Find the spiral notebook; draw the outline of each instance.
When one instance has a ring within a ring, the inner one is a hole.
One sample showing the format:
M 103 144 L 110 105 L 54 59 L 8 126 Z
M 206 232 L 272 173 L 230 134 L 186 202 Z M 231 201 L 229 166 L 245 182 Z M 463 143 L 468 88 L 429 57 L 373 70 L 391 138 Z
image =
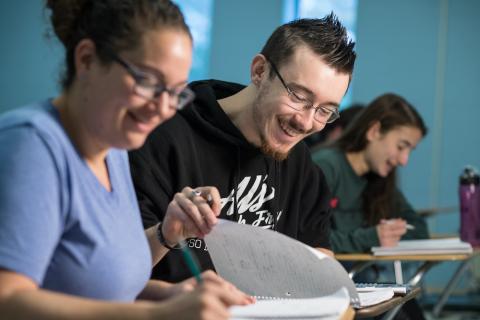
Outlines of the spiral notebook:
M 221 276 L 234 284 L 243 291 L 253 296 L 270 297 L 280 299 L 312 299 L 330 296 L 335 294 L 344 288 L 348 293 L 352 306 L 359 308 L 363 306 L 354 284 L 343 267 L 335 260 L 317 250 L 284 235 L 267 229 L 221 220 L 219 224 L 205 237 L 205 241 L 216 270 Z M 381 300 L 374 300 L 378 303 L 389 299 L 388 297 Z M 375 293 L 363 295 L 372 297 Z M 287 304 L 292 302 L 280 302 Z
M 254 304 L 246 306 L 231 307 L 231 319 L 265 319 L 269 318 L 282 319 L 338 319 L 347 308 L 349 304 L 349 296 L 347 290 L 343 288 L 332 295 L 318 298 L 292 299 L 267 299 L 259 300 Z

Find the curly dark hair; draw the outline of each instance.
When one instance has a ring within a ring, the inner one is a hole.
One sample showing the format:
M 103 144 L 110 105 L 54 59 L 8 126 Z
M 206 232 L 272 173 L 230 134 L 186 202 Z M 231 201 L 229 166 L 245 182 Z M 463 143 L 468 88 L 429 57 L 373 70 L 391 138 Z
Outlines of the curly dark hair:
M 129 49 L 135 49 L 140 43 L 143 34 L 147 31 L 164 27 L 183 31 L 192 39 L 189 29 L 184 20 L 183 15 L 177 5 L 168 0 L 46 0 L 46 8 L 50 10 L 50 18 L 54 33 L 59 39 L 65 48 L 66 52 L 66 69 L 61 81 L 63 89 L 68 89 L 71 85 L 76 73 L 74 62 L 74 54 L 76 46 L 82 39 L 89 38 L 95 43 L 98 56 L 102 63 L 111 63 L 111 52 L 118 52 Z

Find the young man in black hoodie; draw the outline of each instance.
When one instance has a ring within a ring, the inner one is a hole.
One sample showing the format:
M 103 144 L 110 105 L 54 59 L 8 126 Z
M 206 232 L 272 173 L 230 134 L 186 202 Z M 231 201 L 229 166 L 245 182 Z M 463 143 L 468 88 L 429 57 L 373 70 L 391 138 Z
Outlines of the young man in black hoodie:
M 301 141 L 307 136 L 323 129 L 326 124 L 338 119 L 338 107 L 349 85 L 356 55 L 353 49 L 354 43 L 348 39 L 345 29 L 334 15 L 330 14 L 322 19 L 302 19 L 280 26 L 271 36 L 260 54 L 254 57 L 251 66 L 251 83 L 247 86 L 215 80 L 194 82 L 190 86 L 197 96 L 194 102 L 152 133 L 142 148 L 130 154 L 131 170 L 146 232 L 157 232 L 163 247 L 172 247 L 179 241 L 178 234 L 186 238 L 198 236 L 187 240 L 189 247 L 195 250 L 203 269 L 214 269 L 202 237 L 215 225 L 217 215 L 222 218 L 275 230 L 329 253 L 329 191 L 322 172 L 312 161 L 306 145 Z M 178 282 L 190 276 L 182 261 L 180 250 L 172 250 L 154 269 L 153 277 Z M 183 188 L 183 195 L 191 193 L 189 200 L 201 209 L 192 209 L 184 199 L 175 214 L 164 216 L 170 199 Z M 187 186 L 215 186 L 198 190 L 203 193 L 196 193 Z M 188 231 L 177 229 L 185 221 Z M 210 194 L 214 203 L 207 203 Z

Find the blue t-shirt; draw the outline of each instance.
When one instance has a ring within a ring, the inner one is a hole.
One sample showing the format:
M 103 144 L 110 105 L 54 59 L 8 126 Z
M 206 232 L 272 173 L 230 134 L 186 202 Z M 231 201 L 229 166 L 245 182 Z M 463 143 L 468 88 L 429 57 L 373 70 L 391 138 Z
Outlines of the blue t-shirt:
M 137 202 L 131 181 L 127 155 L 126 151 L 111 149 L 108 153 L 106 160 L 112 188 L 111 193 L 103 187 L 74 147 L 59 121 L 59 114 L 49 100 L 12 111 L 0 117 L 0 267 L 28 276 L 42 288 L 74 295 L 114 301 L 133 301 L 145 286 L 151 271 L 151 255 L 142 226 Z

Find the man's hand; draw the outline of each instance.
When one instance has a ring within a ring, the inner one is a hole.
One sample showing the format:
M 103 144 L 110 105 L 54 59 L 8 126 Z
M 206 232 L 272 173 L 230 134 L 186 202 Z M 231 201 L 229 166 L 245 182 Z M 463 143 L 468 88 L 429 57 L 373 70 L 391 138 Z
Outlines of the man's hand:
M 162 232 L 167 243 L 173 245 L 184 239 L 194 237 L 202 238 L 211 231 L 217 223 L 221 208 L 220 199 L 220 195 L 218 189 L 214 187 L 200 187 L 193 189 L 189 187 L 185 187 L 181 192 L 175 194 L 174 198 L 169 205 L 162 224 Z

